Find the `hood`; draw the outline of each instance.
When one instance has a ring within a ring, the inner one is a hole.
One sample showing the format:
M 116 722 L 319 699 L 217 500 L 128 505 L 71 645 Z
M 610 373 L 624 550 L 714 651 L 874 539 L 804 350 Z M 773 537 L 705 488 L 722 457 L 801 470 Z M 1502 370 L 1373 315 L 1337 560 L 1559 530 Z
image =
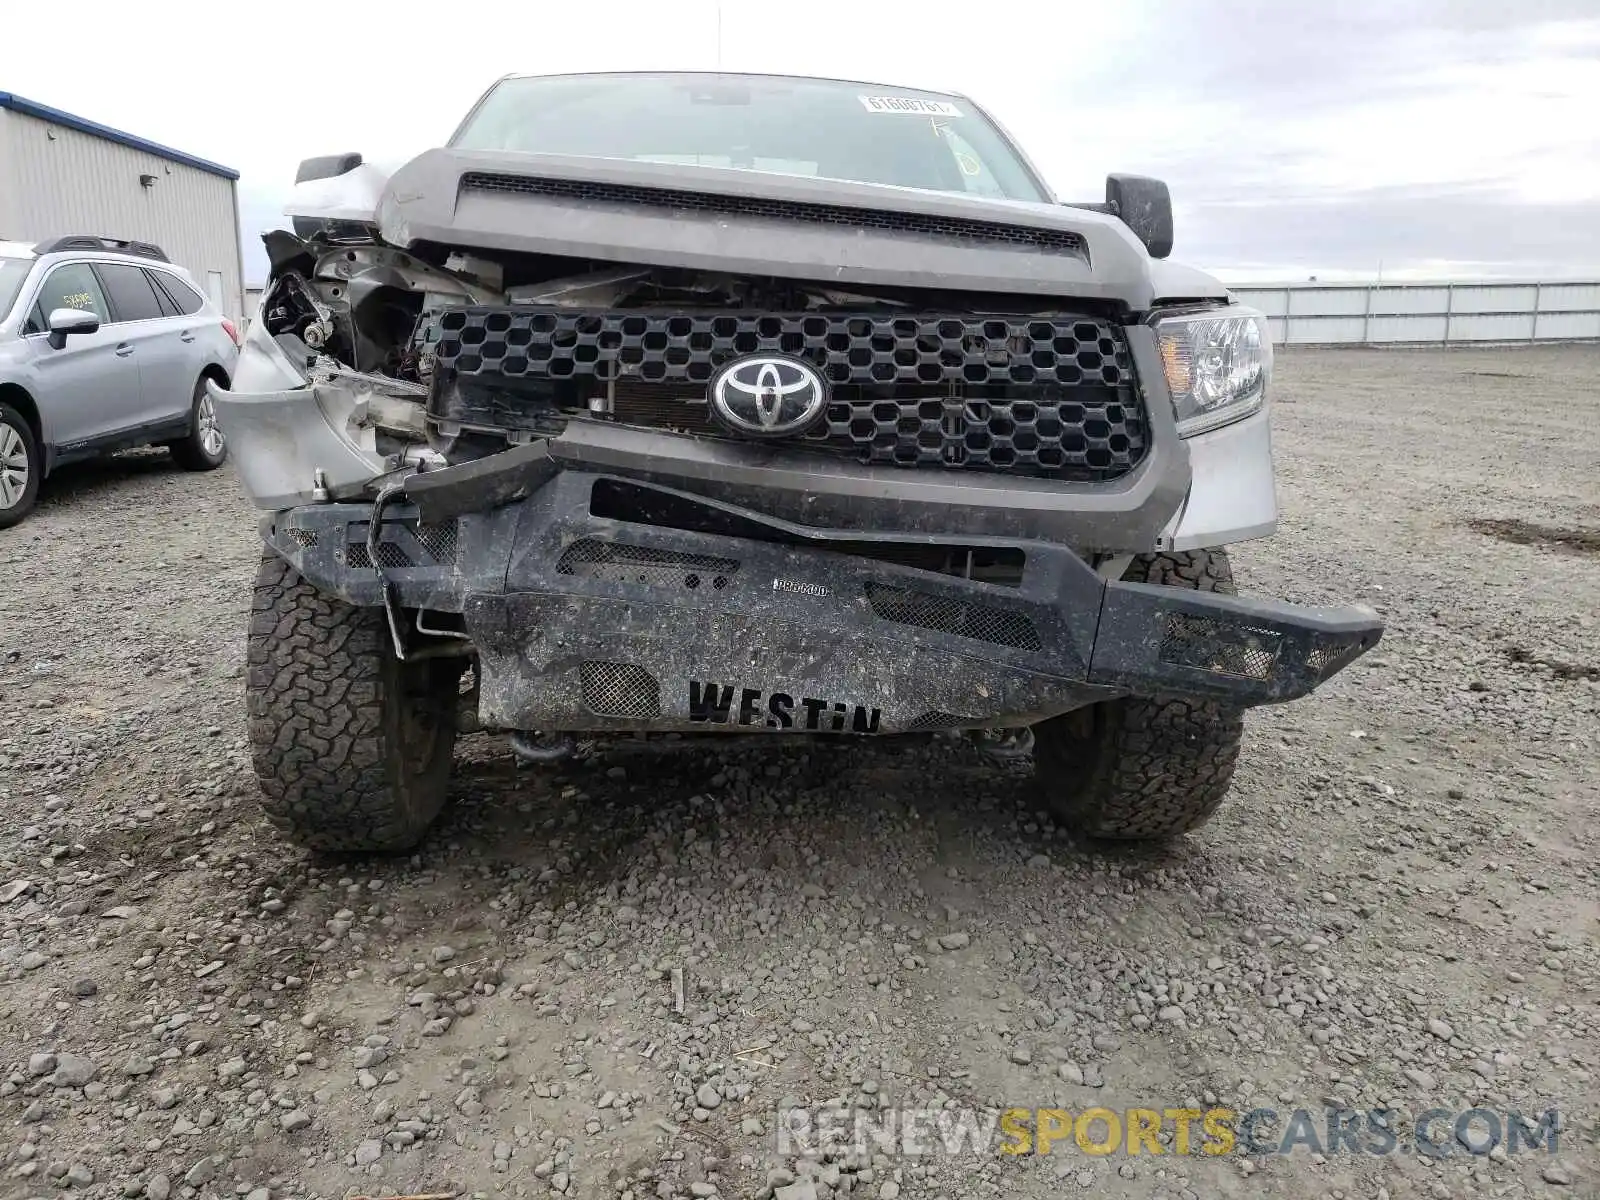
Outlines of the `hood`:
M 1228 289 L 1216 278 L 1201 270 L 1170 260 L 1151 260 L 1149 264 L 1154 303 L 1161 304 L 1197 300 L 1226 300 L 1229 296 Z
M 1127 227 L 1110 215 L 1064 206 L 980 198 L 890 186 L 730 169 L 593 158 L 435 149 L 407 162 L 388 179 L 373 212 L 382 239 L 399 248 L 423 243 L 841 283 L 952 289 L 1028 296 L 1090 298 L 1143 310 L 1152 300 L 1149 256 Z

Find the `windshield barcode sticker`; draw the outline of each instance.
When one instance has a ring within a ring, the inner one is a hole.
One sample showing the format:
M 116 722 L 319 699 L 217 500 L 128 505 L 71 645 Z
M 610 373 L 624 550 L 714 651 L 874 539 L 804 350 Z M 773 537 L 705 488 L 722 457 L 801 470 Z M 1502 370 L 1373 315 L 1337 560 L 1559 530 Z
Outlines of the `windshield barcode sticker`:
M 959 117 L 963 114 L 954 104 L 944 101 L 907 97 L 862 95 L 858 97 L 866 109 L 871 112 L 882 113 Z

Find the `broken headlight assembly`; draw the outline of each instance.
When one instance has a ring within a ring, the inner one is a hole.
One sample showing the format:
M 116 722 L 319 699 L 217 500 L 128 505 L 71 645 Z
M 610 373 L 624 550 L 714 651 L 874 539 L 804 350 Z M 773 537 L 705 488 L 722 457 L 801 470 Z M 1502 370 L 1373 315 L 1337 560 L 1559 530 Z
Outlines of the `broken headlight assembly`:
M 1164 372 L 1176 414 L 1178 434 L 1183 438 L 1198 435 L 1248 417 L 1262 408 L 1271 377 L 1273 354 L 1266 316 L 1245 306 L 1232 305 L 1224 308 L 1161 316 L 1154 321 Z

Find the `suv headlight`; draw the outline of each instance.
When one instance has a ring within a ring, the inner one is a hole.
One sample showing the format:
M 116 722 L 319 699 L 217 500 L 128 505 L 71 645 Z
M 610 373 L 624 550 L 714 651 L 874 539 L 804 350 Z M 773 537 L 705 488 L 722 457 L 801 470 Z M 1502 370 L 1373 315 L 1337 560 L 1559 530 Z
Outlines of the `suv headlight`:
M 1273 354 L 1266 316 L 1245 306 L 1231 305 L 1226 308 L 1160 317 L 1155 325 L 1165 376 L 1176 412 L 1178 435 L 1185 438 L 1216 429 L 1261 410 L 1270 380 Z

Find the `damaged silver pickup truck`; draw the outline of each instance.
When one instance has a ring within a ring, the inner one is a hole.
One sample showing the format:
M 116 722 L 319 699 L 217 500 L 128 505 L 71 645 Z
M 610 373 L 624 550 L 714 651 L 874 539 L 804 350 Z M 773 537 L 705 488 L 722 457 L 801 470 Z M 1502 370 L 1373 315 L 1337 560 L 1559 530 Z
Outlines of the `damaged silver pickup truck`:
M 967 96 L 831 80 L 730 74 L 631 73 L 508 77 L 491 87 L 445 145 L 386 174 L 352 153 L 303 163 L 284 229 L 265 235 L 272 274 L 230 387 L 211 391 L 241 479 L 265 517 L 247 669 L 250 734 L 267 813 L 284 833 L 315 849 L 384 850 L 415 845 L 444 804 L 459 731 L 502 731 L 523 760 L 556 762 L 593 737 L 680 734 L 857 737 L 1010 730 L 1031 750 L 1041 788 L 1063 821 L 1092 837 L 1167 838 L 1203 823 L 1228 791 L 1247 708 L 1304 696 L 1378 642 L 1383 622 L 1368 607 L 1310 608 L 1235 596 L 1225 547 L 1274 532 L 1277 517 L 1269 424 L 1272 352 L 1266 321 L 1205 274 L 1168 262 L 1173 223 L 1166 185 L 1140 176 L 1109 176 L 1105 202 L 1062 204 L 1002 127 Z

